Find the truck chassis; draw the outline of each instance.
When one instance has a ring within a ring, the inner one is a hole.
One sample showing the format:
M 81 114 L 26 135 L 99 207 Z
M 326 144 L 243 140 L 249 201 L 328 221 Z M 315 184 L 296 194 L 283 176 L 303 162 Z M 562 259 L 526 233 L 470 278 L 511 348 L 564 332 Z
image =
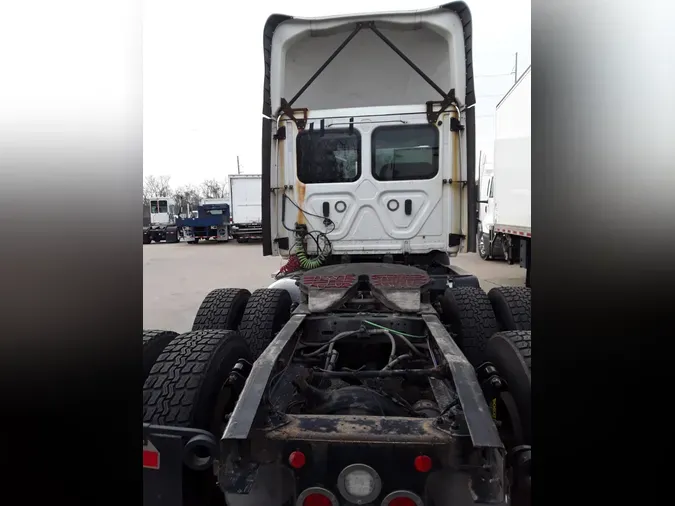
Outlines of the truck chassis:
M 469 360 L 456 340 L 463 341 L 444 313 L 442 299 L 452 289 L 480 294 L 476 278 L 461 273 L 431 274 L 414 266 L 365 263 L 326 266 L 293 275 L 300 289 L 300 300 L 255 361 L 240 356 L 231 370 L 224 372 L 222 389 L 236 400 L 216 425 L 218 432 L 195 427 L 156 423 L 146 405 L 144 429 L 144 506 L 176 506 L 193 502 L 194 482 L 186 480 L 194 473 L 213 476 L 212 490 L 219 490 L 228 505 L 304 505 L 308 495 L 323 495 L 331 506 L 346 504 L 389 504 L 398 497 L 408 497 L 415 506 L 455 504 L 529 504 L 530 465 L 529 424 L 524 422 L 525 414 L 509 397 L 510 378 L 529 376 L 529 370 L 505 370 L 487 360 Z M 355 466 L 375 476 L 377 485 L 369 502 L 350 496 L 337 472 Z M 237 333 L 224 331 L 223 339 L 245 339 L 252 348 L 259 344 L 262 331 L 246 326 L 246 309 Z M 394 393 L 381 385 L 396 383 L 415 384 L 427 392 L 412 406 L 402 398 L 402 391 Z M 391 345 L 391 355 L 375 367 L 355 367 L 366 348 L 373 357 Z M 146 382 L 144 395 L 157 395 L 157 377 L 173 373 L 156 365 Z M 222 315 L 229 306 L 215 307 L 212 299 L 208 304 L 212 313 Z M 256 329 L 264 326 L 264 315 L 257 314 Z M 299 455 L 311 465 L 306 467 L 293 461 Z M 396 345 L 403 346 L 405 352 L 394 353 Z M 267 295 L 285 290 L 267 289 Z M 395 471 L 410 466 L 410 472 Z M 272 484 L 284 483 L 279 490 Z
M 168 243 L 174 243 L 179 242 L 180 238 L 179 228 L 175 225 L 171 224 L 167 225 L 161 224 L 151 224 L 151 225 L 143 227 L 143 244 L 150 244 L 153 242 L 159 242 L 164 241 Z

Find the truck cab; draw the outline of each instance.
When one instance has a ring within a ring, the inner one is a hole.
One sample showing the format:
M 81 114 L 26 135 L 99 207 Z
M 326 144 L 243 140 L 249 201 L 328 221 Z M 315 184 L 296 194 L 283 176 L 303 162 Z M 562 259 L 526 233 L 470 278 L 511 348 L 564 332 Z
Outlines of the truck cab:
M 174 200 L 169 197 L 158 197 L 149 199 L 150 207 L 151 224 L 166 225 L 175 222 L 176 212 L 176 206 Z
M 345 259 L 419 258 L 433 254 L 447 259 L 462 251 L 474 251 L 476 219 L 468 199 L 475 199 L 473 81 L 467 72 L 465 36 L 459 16 L 451 10 L 442 8 L 429 11 L 313 20 L 311 24 L 301 19 L 287 19 L 279 24 L 270 40 L 269 93 L 265 97 L 263 128 L 263 246 L 265 255 L 291 256 L 293 252 L 306 247 L 307 255 L 320 256 L 330 247 L 328 257 Z M 301 248 L 302 236 L 310 232 L 322 240 L 306 240 Z
M 196 213 L 190 212 L 188 217 L 178 219 L 177 224 L 181 231 L 181 240 L 190 244 L 196 244 L 203 240 L 214 240 L 220 242 L 228 242 L 230 235 L 230 207 L 228 199 L 220 198 L 204 199 L 201 205 L 197 208 Z
M 148 198 L 148 203 L 149 213 L 144 212 L 143 237 L 143 243 L 147 244 L 164 241 L 169 242 L 178 242 L 178 229 L 175 224 L 178 217 L 178 208 L 173 198 L 160 196 Z M 147 214 L 149 214 L 149 221 L 147 218 Z

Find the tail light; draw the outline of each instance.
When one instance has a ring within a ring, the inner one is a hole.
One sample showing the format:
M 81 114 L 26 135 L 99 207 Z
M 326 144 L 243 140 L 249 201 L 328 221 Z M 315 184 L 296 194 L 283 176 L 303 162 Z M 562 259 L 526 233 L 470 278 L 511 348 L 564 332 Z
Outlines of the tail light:
M 337 498 L 329 490 L 319 487 L 312 487 L 304 490 L 297 498 L 296 506 L 339 506 Z
M 414 462 L 414 466 L 417 471 L 425 473 L 430 471 L 432 466 L 432 462 L 430 457 L 426 455 L 420 455 L 415 458 Z
M 422 499 L 417 495 L 411 492 L 402 490 L 400 491 L 396 491 L 389 494 L 385 497 L 380 506 L 423 506 Z
M 293 451 L 289 456 L 289 465 L 294 468 L 297 469 L 303 468 L 306 462 L 306 458 L 304 454 L 300 451 Z

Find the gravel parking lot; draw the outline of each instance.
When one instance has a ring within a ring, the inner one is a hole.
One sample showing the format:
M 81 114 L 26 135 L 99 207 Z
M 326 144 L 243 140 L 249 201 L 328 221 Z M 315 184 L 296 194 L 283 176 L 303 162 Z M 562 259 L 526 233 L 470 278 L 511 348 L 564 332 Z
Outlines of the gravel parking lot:
M 196 312 L 205 295 L 212 289 L 227 287 L 245 288 L 251 290 L 265 287 L 273 282 L 273 276 L 284 262 L 280 257 L 263 257 L 260 243 L 240 244 L 233 241 L 224 244 L 208 243 L 189 245 L 184 243 L 172 244 L 152 244 L 143 246 L 144 308 L 144 329 L 166 329 L 182 332 L 189 331 Z M 516 265 L 510 266 L 503 262 L 486 262 L 474 254 L 463 254 L 451 260 L 454 264 L 478 277 L 484 290 L 501 285 L 524 286 L 525 270 Z

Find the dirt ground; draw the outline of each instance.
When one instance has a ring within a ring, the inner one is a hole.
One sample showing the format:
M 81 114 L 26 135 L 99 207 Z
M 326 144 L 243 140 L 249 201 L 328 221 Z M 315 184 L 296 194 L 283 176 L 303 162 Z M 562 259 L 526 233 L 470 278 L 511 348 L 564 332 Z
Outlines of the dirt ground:
M 274 281 L 273 276 L 284 262 L 280 257 L 263 257 L 260 243 L 240 244 L 233 241 L 224 244 L 208 243 L 189 245 L 184 243 L 172 244 L 152 244 L 143 246 L 144 308 L 144 329 L 166 329 L 181 332 L 190 331 L 195 314 L 205 295 L 213 289 L 228 287 L 245 288 L 251 290 L 266 287 Z M 516 265 L 510 266 L 503 262 L 482 260 L 475 254 L 462 254 L 450 260 L 453 264 L 477 276 L 484 290 L 501 285 L 524 286 L 525 270 Z

